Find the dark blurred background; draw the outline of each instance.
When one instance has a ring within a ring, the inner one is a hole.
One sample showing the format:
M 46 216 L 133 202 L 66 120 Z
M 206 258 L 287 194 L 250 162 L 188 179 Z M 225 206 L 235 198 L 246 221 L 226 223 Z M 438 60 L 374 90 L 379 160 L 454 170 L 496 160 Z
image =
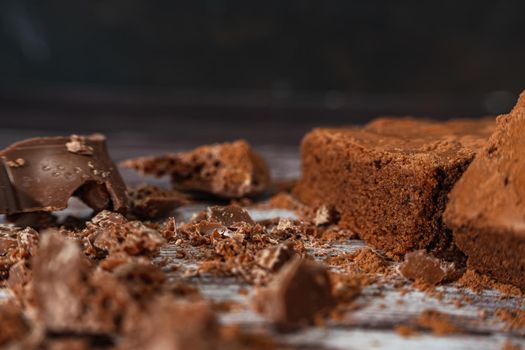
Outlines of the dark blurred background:
M 257 144 L 297 144 L 305 131 L 314 126 L 361 123 L 379 114 L 411 115 L 444 118 L 497 114 L 509 110 L 520 91 L 525 88 L 525 1 L 361 1 L 337 0 L 244 1 L 234 0 L 178 1 L 118 0 L 0 0 L 0 134 L 2 146 L 26 135 L 100 131 L 113 135 L 116 143 L 124 142 L 140 151 L 145 144 L 156 143 L 161 150 L 173 144 L 192 146 L 201 143 L 244 137 Z

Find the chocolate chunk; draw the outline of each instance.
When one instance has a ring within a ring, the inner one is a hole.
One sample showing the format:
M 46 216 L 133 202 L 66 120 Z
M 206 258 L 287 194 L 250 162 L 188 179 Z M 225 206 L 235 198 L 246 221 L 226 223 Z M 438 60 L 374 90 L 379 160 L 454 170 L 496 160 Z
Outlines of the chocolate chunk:
M 486 146 L 476 157 L 449 195 L 449 201 L 444 216 L 445 223 L 452 228 L 456 244 L 468 257 L 467 263 L 469 267 L 493 278 L 499 282 L 512 284 L 525 290 L 525 137 L 525 92 L 523 92 L 511 113 L 497 117 L 497 127 Z
M 269 271 L 274 272 L 278 271 L 283 265 L 289 261 L 295 256 L 295 252 L 292 246 L 283 244 L 281 244 L 276 246 L 267 248 L 259 252 L 257 258 L 257 262 L 259 266 Z
M 132 299 L 127 290 L 114 276 L 99 270 L 94 271 L 75 241 L 63 237 L 57 232 L 49 231 L 43 233 L 38 253 L 34 259 L 33 270 L 33 283 L 35 304 L 38 315 L 47 330 L 54 333 L 107 334 L 118 331 L 121 326 L 121 321 L 134 306 Z
M 334 306 L 334 299 L 332 295 L 331 284 L 327 270 L 324 266 L 300 258 L 296 258 L 283 267 L 275 278 L 268 287 L 260 289 L 254 299 L 254 305 L 256 310 L 280 327 L 287 327 L 310 321 L 320 312 Z
M 127 204 L 124 182 L 106 150 L 105 137 L 98 134 L 88 136 L 56 137 L 36 138 L 18 142 L 8 147 L 0 152 L 0 213 L 8 214 L 25 213 L 39 211 L 55 211 L 65 209 L 71 196 L 78 196 L 95 210 L 110 209 L 117 211 L 125 211 Z
M 495 125 L 494 120 L 461 120 L 438 122 L 408 118 L 379 118 L 361 128 L 315 129 L 304 137 L 301 148 L 302 176 L 293 193 L 303 202 L 314 208 L 324 205 L 335 210 L 340 217 L 338 223 L 340 227 L 357 233 L 363 239 L 375 247 L 383 250 L 391 257 L 399 258 L 409 251 L 428 248 L 447 249 L 452 240 L 451 234 L 442 222 L 442 215 L 447 199 L 447 194 L 488 138 Z
M 142 318 L 137 321 L 136 329 L 130 337 L 126 339 L 123 348 L 130 349 L 166 349 L 181 350 L 185 349 L 206 350 L 219 349 L 219 326 L 215 316 L 209 305 L 202 302 L 183 302 L 175 301 L 172 297 L 164 296 L 156 300 L 151 306 L 148 311 Z
M 56 232 L 47 232 L 42 236 L 40 247 L 37 255 L 34 259 L 34 277 L 35 299 L 38 311 L 48 329 L 55 331 L 65 331 L 82 327 L 83 307 L 82 299 L 87 293 L 87 287 L 86 282 L 89 275 L 89 263 L 82 253 L 76 242 L 63 238 Z
M 188 203 L 188 199 L 181 193 L 175 190 L 166 190 L 156 186 L 150 185 L 144 185 L 139 187 L 128 189 L 128 193 L 130 200 L 130 210 L 132 214 L 141 219 L 156 219 L 166 217 L 172 213 L 174 209 L 184 204 Z
M 231 227 L 239 223 L 246 223 L 250 225 L 256 224 L 255 223 L 247 211 L 243 208 L 237 205 L 234 204 L 226 206 L 213 206 L 208 208 L 206 213 L 208 221 L 217 222 L 227 227 Z
M 4 347 L 11 343 L 22 340 L 29 332 L 29 326 L 22 313 L 21 309 L 11 302 L 0 303 L 0 346 Z
M 240 140 L 232 143 L 217 144 L 206 146 L 202 146 L 191 151 L 161 156 L 132 159 L 121 163 L 126 167 L 135 169 L 143 174 L 159 176 L 170 175 L 174 188 L 186 191 L 195 191 L 202 192 L 225 198 L 237 198 L 260 194 L 268 188 L 270 182 L 269 171 L 264 159 L 251 149 L 250 145 L 245 141 Z
M 399 267 L 399 271 L 405 278 L 416 281 L 421 281 L 429 285 L 433 286 L 445 281 L 449 281 L 453 276 L 457 276 L 455 265 L 451 262 L 446 262 L 434 257 L 422 249 L 414 252 L 407 253 L 405 256 L 405 260 Z

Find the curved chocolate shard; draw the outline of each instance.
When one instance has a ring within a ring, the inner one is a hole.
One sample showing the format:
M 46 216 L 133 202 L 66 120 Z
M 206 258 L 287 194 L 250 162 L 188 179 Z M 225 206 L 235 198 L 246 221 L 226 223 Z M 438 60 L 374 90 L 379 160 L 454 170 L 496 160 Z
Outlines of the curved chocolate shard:
M 15 143 L 0 152 L 0 213 L 7 214 L 25 213 L 39 211 L 55 211 L 65 209 L 71 196 L 77 196 L 83 200 L 96 211 L 107 209 L 123 212 L 127 209 L 127 200 L 125 184 L 115 165 L 108 155 L 105 136 L 97 134 L 86 136 L 52 137 L 33 138 Z

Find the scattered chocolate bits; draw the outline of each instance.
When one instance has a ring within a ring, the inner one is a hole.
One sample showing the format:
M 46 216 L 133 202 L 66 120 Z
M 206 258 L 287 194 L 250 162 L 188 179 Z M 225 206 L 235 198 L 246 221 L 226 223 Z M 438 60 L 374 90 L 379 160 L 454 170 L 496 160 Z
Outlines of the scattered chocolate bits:
M 168 174 L 171 178 L 174 188 L 185 191 L 199 191 L 225 198 L 238 198 L 260 194 L 268 188 L 270 182 L 269 171 L 265 161 L 260 155 L 253 151 L 247 142 L 242 140 L 231 143 L 218 144 L 207 146 L 202 146 L 192 151 L 155 157 L 131 159 L 122 163 L 124 167 L 133 168 L 146 175 L 154 175 L 160 177 Z
M 0 280 L 7 279 L 9 276 L 9 271 L 10 267 L 18 262 L 28 259 L 35 254 L 38 244 L 39 236 L 38 232 L 31 228 L 27 228 L 23 229 L 7 225 L 0 225 Z
M 332 290 L 331 283 L 326 268 L 322 265 L 299 258 L 298 257 L 284 266 L 268 287 L 260 289 L 254 299 L 254 306 L 256 310 L 280 327 L 292 326 L 311 321 L 320 312 L 328 309 L 334 305 L 335 301 L 332 295 Z
M 123 252 L 130 255 L 153 254 L 157 252 L 165 241 L 160 232 L 143 224 L 141 221 L 128 221 L 125 217 L 120 214 L 107 211 L 102 211 L 92 218 L 92 220 L 86 224 L 86 228 L 80 233 L 84 238 L 86 247 L 96 248 L 93 254 L 109 254 L 119 252 Z

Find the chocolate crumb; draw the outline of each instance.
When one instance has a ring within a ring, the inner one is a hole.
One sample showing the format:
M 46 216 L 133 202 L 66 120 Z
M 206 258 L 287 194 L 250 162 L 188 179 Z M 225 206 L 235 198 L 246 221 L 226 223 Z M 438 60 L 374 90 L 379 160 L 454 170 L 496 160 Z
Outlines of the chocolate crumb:
M 399 272 L 406 278 L 415 281 L 420 281 L 431 286 L 434 286 L 450 279 L 455 271 L 456 271 L 454 263 L 446 262 L 432 256 L 423 249 L 405 254 L 405 260 L 399 267 Z
M 420 315 L 416 321 L 417 325 L 425 329 L 431 330 L 433 334 L 438 335 L 445 335 L 457 333 L 462 331 L 453 323 L 451 315 L 434 310 L 424 310 Z
M 237 205 L 230 205 L 226 206 L 213 206 L 208 208 L 206 212 L 208 221 L 217 222 L 227 227 L 230 227 L 238 223 L 246 223 L 250 225 L 256 224 L 255 223 L 247 211 L 243 208 Z
M 291 246 L 283 244 L 281 244 L 276 246 L 267 248 L 263 250 L 258 254 L 257 261 L 258 265 L 272 272 L 278 271 L 283 265 L 289 261 L 295 256 L 295 252 Z
M 14 160 L 8 160 L 6 163 L 9 167 L 16 168 L 24 166 L 26 163 L 25 159 L 21 158 L 18 158 Z
M 65 144 L 67 150 L 72 153 L 75 153 L 83 155 L 93 155 L 94 151 L 93 147 L 86 144 L 86 137 L 73 134 L 73 135 L 70 136 L 70 141 Z

